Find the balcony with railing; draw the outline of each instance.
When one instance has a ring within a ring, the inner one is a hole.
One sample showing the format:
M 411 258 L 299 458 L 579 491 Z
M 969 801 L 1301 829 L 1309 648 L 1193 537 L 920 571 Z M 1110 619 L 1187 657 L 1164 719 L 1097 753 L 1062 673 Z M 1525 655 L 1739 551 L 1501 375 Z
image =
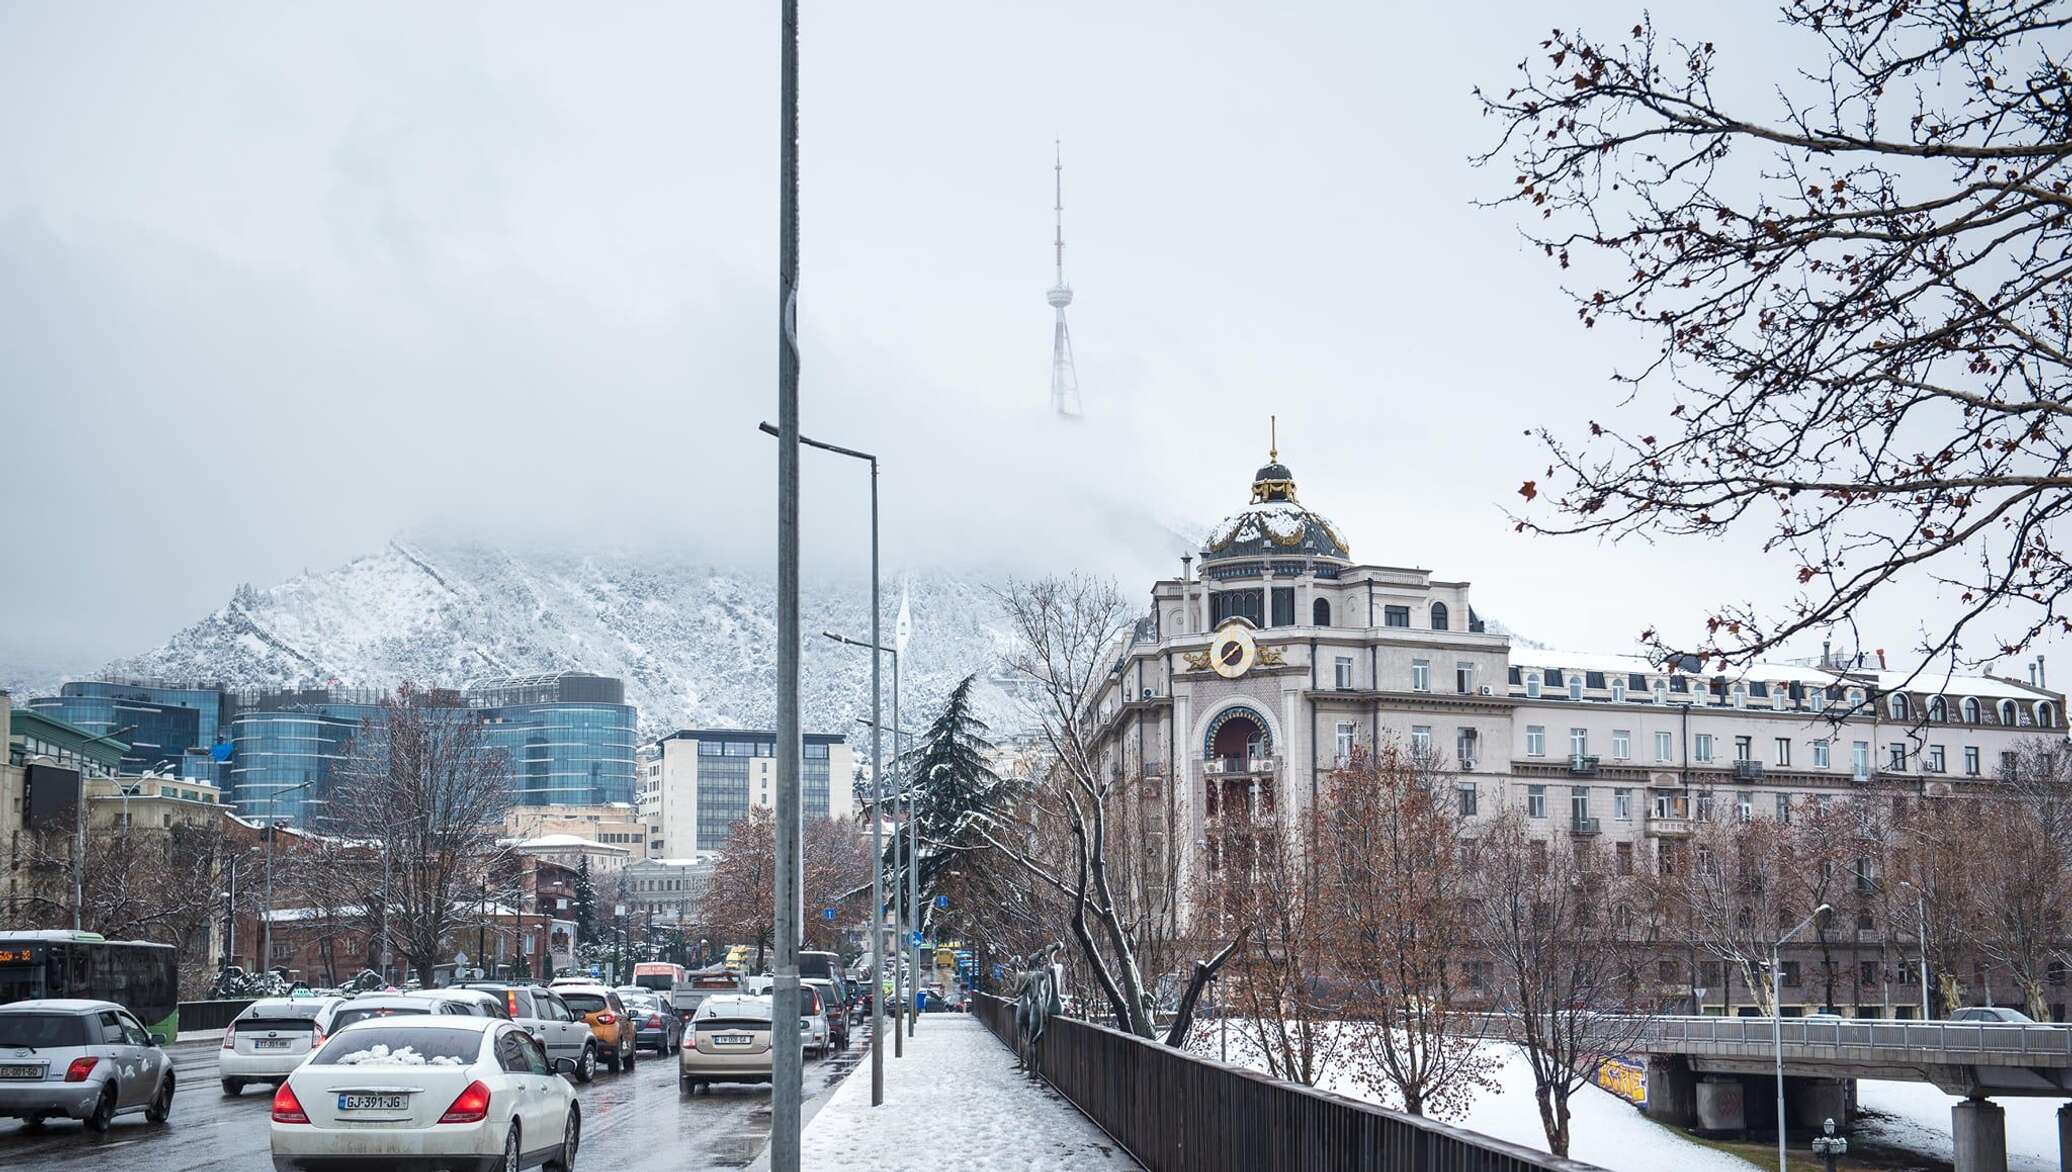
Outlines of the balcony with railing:
M 1601 833 L 1601 820 L 1595 817 L 1572 817 L 1571 822 L 1571 833 L 1578 835 L 1596 835 Z
M 1693 833 L 1693 822 L 1689 817 L 1680 816 L 1649 816 L 1645 826 L 1645 833 L 1650 835 L 1674 837 L 1687 837 Z
M 1762 762 L 1750 759 L 1741 759 L 1733 762 L 1733 775 L 1736 780 L 1745 781 L 1760 781 L 1764 776 L 1764 766 Z
M 1278 773 L 1281 765 L 1281 758 L 1277 756 L 1265 756 L 1261 757 L 1246 756 L 1242 757 L 1208 757 L 1203 760 L 1202 773 L 1207 776 L 1272 776 Z
M 1599 757 L 1592 755 L 1578 755 L 1570 756 L 1569 771 L 1571 775 L 1580 776 L 1596 776 L 1599 772 Z

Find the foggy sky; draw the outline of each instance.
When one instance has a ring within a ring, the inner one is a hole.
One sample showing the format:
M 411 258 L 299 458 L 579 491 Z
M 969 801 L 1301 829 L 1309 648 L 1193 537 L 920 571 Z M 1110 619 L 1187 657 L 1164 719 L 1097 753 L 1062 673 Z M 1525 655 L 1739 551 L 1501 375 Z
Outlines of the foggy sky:
M 774 447 L 754 426 L 775 411 L 776 5 L 69 5 L 0 3 L 0 470 L 17 510 L 0 588 L 0 656 L 78 668 L 143 649 L 219 606 L 233 587 L 335 566 L 403 531 L 618 548 L 685 547 L 744 564 L 772 558 Z M 1544 459 L 1522 431 L 1541 422 L 1576 427 L 1621 397 L 1606 376 L 1647 352 L 1645 339 L 1578 327 L 1549 264 L 1520 246 L 1513 211 L 1475 209 L 1511 179 L 1466 162 L 1493 139 L 1470 87 L 1505 84 L 1550 23 L 1626 26 L 1632 6 L 1115 3 L 803 4 L 803 428 L 883 456 L 888 559 L 895 563 L 1115 573 L 1133 594 L 1174 566 L 1171 540 L 1142 541 L 1143 524 L 1201 528 L 1243 503 L 1274 413 L 1305 503 L 1334 519 L 1358 558 L 1475 582 L 1477 610 L 1556 646 L 1626 651 L 1643 625 L 1688 626 L 1721 601 L 1786 597 L 1794 566 L 1723 544 L 1607 546 L 1516 537 L 1501 512 Z M 1064 425 L 1047 417 L 1052 138 L 1064 139 L 1070 308 L 1087 419 Z M 808 573 L 859 568 L 865 485 L 858 468 L 807 456 Z M 1678 5 L 1657 22 L 1718 42 L 1726 71 L 1766 85 L 1777 35 L 1766 8 Z M 1872 645 L 1906 646 L 1925 597 L 1888 603 Z

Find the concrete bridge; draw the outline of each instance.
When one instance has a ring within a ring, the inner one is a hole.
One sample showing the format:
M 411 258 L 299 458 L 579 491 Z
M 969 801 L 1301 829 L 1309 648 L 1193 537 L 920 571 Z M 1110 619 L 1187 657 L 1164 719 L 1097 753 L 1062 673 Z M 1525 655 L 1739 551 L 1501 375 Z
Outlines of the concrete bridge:
M 1952 1108 L 1956 1172 L 2007 1172 L 2004 1112 L 1991 1099 L 2012 1096 L 2072 1098 L 2072 1026 L 1846 1019 L 1820 1016 L 1793 1018 L 1694 1016 L 1604 1020 L 1607 1033 L 1628 1039 L 1626 1048 L 1646 1057 L 1646 1113 L 1664 1122 L 1701 1131 L 1733 1132 L 1775 1126 L 1775 1068 L 1781 1031 L 1788 1126 L 1816 1132 L 1825 1117 L 1845 1124 L 1855 1112 L 1857 1079 L 1923 1081 L 1965 1099 Z M 2072 1172 L 2072 1103 L 2058 1110 L 2061 1170 Z

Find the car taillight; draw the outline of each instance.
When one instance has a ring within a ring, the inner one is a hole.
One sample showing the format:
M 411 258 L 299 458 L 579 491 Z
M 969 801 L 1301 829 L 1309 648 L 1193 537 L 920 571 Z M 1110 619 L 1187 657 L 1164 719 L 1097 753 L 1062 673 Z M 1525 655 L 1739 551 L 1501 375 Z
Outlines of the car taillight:
M 277 1090 L 272 1103 L 271 1118 L 273 1122 L 289 1124 L 306 1124 L 310 1122 L 303 1108 L 290 1086 L 284 1082 Z
M 491 1094 L 489 1088 L 482 1082 L 478 1080 L 471 1083 L 458 1095 L 439 1120 L 441 1124 L 481 1122 L 487 1117 Z
M 648 1025 L 658 1027 L 662 1025 L 662 1020 L 659 1014 L 649 1014 L 647 1023 Z
M 95 1057 L 80 1057 L 72 1060 L 67 1069 L 64 1081 L 71 1083 L 77 1083 L 85 1081 L 94 1069 L 99 1059 Z
M 519 1011 L 515 991 L 507 990 L 506 998 L 507 1004 L 507 1012 L 512 1019 L 519 1018 Z
M 597 1015 L 595 1019 L 596 1024 L 608 1026 L 616 1023 L 618 1019 L 615 1015 L 609 1012 L 602 1012 Z
M 233 1024 L 226 1029 L 221 1049 L 233 1051 L 236 1033 L 236 1026 Z
M 313 1051 L 321 1047 L 326 1039 L 326 1033 L 320 1028 L 313 1028 L 311 1037 L 310 1048 Z

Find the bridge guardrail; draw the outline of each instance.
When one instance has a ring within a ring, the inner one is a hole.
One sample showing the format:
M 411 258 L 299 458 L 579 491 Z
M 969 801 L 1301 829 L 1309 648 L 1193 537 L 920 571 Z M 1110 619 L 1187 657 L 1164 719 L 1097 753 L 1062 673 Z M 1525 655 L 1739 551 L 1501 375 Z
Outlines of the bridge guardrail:
M 1768 1017 L 1673 1016 L 1652 1018 L 1639 1033 L 1639 1042 L 1678 1042 L 1695 1045 L 1741 1044 L 1773 1047 L 1780 1032 L 1784 1046 L 1830 1046 L 1843 1049 L 1932 1051 L 1951 1055 L 1998 1059 L 2013 1055 L 2058 1060 L 2055 1064 L 2072 1065 L 2072 1027 L 2049 1023 L 1982 1023 L 1786 1017 L 1779 1023 Z

